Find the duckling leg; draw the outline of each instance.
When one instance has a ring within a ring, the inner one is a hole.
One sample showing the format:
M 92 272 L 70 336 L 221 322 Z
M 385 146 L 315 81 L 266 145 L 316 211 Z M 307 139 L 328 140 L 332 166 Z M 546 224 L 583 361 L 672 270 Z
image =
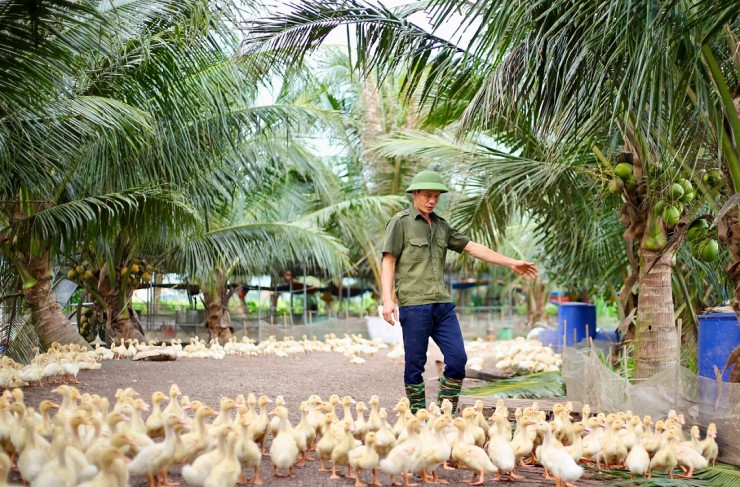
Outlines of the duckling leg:
M 295 478 L 294 471 L 294 467 L 292 464 L 289 469 L 289 472 L 288 477 L 291 478 Z
M 551 480 L 554 478 L 552 477 L 547 469 L 545 467 L 543 477 L 546 479 Z
M 150 472 L 146 473 L 149 484 L 149 487 L 155 487 L 159 484 L 158 483 L 155 479 L 154 475 Z
M 357 487 L 367 487 L 367 484 L 362 482 L 360 479 L 360 475 L 361 469 L 357 466 L 355 473 L 356 474 L 355 478 L 355 482 L 354 486 Z
M 252 483 L 256 485 L 262 485 L 263 483 L 259 476 L 259 467 L 258 465 L 254 467 L 254 479 L 248 483 Z
M 381 487 L 382 485 L 379 480 L 377 476 L 377 467 L 376 467 L 372 469 L 373 477 L 371 484 L 376 486 Z
M 447 484 L 450 483 L 446 480 L 439 478 L 437 471 L 436 472 L 436 469 L 432 471 L 432 483 L 439 484 Z
M 514 469 L 512 469 L 509 473 L 509 480 L 520 480 L 524 479 L 524 477 L 516 474 Z
M 442 468 L 445 470 L 455 470 L 455 468 L 450 466 L 449 466 L 447 461 L 446 460 L 443 464 Z
M 332 473 L 330 477 L 330 479 L 339 479 L 343 478 L 341 476 L 337 474 L 336 470 L 336 466 L 334 462 L 332 462 L 332 467 L 331 471 Z
M 168 486 L 178 486 L 181 484 L 173 482 L 169 481 L 168 477 L 167 476 L 167 469 L 162 469 L 161 473 L 163 480 L 161 484 L 161 485 Z
M 306 456 L 305 452 L 300 452 L 300 460 L 296 465 L 297 467 L 301 467 L 305 466 L 306 462 Z
M 346 476 L 346 478 L 355 478 L 355 474 L 352 470 L 351 466 L 349 465 L 347 466 L 348 470 Z
M 320 466 L 319 471 L 322 472 L 330 472 L 331 470 L 326 468 L 324 464 L 324 459 L 320 457 L 319 459 L 320 461 Z
M 406 487 L 414 487 L 419 485 L 417 484 L 413 484 L 409 483 L 408 478 L 408 472 L 405 472 L 405 471 L 401 473 L 403 480 L 403 486 Z
M 481 485 L 485 483 L 485 472 L 482 468 L 479 473 L 479 480 L 476 482 L 471 482 L 470 485 L 472 486 L 476 486 Z M 473 479 L 474 480 L 475 478 L 475 474 L 474 472 Z

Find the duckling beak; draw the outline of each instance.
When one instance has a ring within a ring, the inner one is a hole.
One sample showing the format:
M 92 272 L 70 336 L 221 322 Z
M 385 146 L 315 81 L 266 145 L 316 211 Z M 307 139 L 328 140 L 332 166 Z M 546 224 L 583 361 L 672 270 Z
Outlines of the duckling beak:
M 276 410 L 271 410 L 273 411 L 267 412 L 268 416 L 275 416 L 277 414 Z
M 59 409 L 60 407 L 61 406 L 55 403 L 51 403 L 50 406 L 51 408 L 55 409 Z

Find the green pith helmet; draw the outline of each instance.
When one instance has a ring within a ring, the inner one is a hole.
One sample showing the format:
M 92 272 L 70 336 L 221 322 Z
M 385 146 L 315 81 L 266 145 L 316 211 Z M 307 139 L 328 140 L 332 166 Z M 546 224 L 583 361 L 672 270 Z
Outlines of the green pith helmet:
M 418 173 L 413 177 L 412 183 L 406 190 L 407 193 L 417 190 L 435 190 L 444 193 L 449 192 L 449 190 L 442 181 L 441 175 L 434 171 L 426 170 Z

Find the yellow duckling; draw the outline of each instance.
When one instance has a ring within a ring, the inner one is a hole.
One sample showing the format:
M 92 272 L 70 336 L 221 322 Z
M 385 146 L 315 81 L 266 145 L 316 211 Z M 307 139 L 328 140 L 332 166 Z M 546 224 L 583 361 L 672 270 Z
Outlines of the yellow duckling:
M 376 450 L 381 457 L 385 457 L 395 446 L 397 442 L 396 436 L 392 432 L 387 423 L 387 413 L 384 407 L 379 410 L 380 428 L 376 433 L 375 446 Z
M 233 431 L 228 433 L 226 439 L 225 454 L 221 459 L 214 467 L 211 473 L 205 482 L 203 487 L 235 487 L 241 472 L 241 466 L 237 458 L 236 447 L 237 435 Z
M 218 429 L 216 437 L 217 444 L 216 448 L 200 455 L 190 464 L 184 466 L 182 470 L 182 476 L 189 484 L 203 486 L 213 471 L 215 466 L 223 459 L 226 454 L 226 444 L 227 436 L 233 432 L 232 428 L 225 426 Z
M 453 423 L 458 431 L 458 440 L 452 449 L 452 458 L 465 468 L 473 471 L 473 476 L 469 483 L 471 485 L 482 485 L 485 481 L 485 474 L 495 472 L 499 469 L 492 463 L 485 450 L 475 445 L 467 444 L 463 439 L 467 423 L 462 417 L 457 417 Z M 475 481 L 476 475 L 480 475 L 478 481 Z
M 164 427 L 165 431 L 165 438 L 163 442 L 155 444 L 141 450 L 131 462 L 127 466 L 129 473 L 135 475 L 146 475 L 149 482 L 149 486 L 153 487 L 159 483 L 155 480 L 155 476 L 161 472 L 166 480 L 166 469 L 171 463 L 176 450 L 177 436 L 176 426 L 183 424 L 182 420 L 175 416 L 170 416 L 165 421 Z
M 379 462 L 379 456 L 375 448 L 376 433 L 371 431 L 366 434 L 364 445 L 357 446 L 350 451 L 348 455 L 348 461 L 351 469 L 354 469 L 355 481 L 355 487 L 366 487 L 368 484 L 361 482 L 361 471 L 371 469 L 373 476 L 371 483 L 372 485 L 381 486 L 377 474 L 377 469 Z
M 624 420 L 616 418 L 612 421 L 611 427 L 608 429 L 607 435 L 601 442 L 601 448 L 597 458 L 597 464 L 600 468 L 601 461 L 603 461 L 607 469 L 622 465 L 628 454 L 628 450 L 623 443 L 619 434 L 620 430 L 626 427 Z
M 501 472 L 508 473 L 510 480 L 523 478 L 515 474 L 516 458 L 513 448 L 505 433 L 506 430 L 511 431 L 510 424 L 506 418 L 499 414 L 495 414 L 490 417 L 494 422 L 493 426 L 489 429 L 488 455 L 492 462 L 497 468 L 497 480 L 501 481 Z
M 369 401 L 370 408 L 367 425 L 368 431 L 376 432 L 381 429 L 382 423 L 381 419 L 379 415 L 379 397 L 376 395 L 372 395 Z
M 678 465 L 686 472 L 685 475 L 680 475 L 681 478 L 692 478 L 694 471 L 703 469 L 708 466 L 708 460 L 705 458 L 691 446 L 691 442 L 683 442 L 678 444 L 674 445 L 674 451 Z M 698 427 L 696 433 L 698 437 Z
M 69 459 L 67 453 L 67 437 L 62 433 L 54 435 L 52 446 L 54 457 L 48 462 L 43 465 L 40 472 L 33 481 L 33 487 L 72 487 L 77 485 L 77 474 L 74 466 Z
M 78 487 L 117 487 L 129 485 L 129 474 L 125 463 L 123 454 L 116 447 L 106 447 L 99 454 L 100 457 L 97 463 L 99 470 L 95 477 L 85 482 L 78 485 Z
M 31 418 L 26 418 L 23 424 L 23 430 L 25 433 L 25 446 L 18 457 L 17 468 L 23 478 L 26 482 L 32 483 L 41 472 L 43 466 L 47 461 L 50 444 L 44 439 L 35 433 L 35 424 Z
M 164 416 L 160 406 L 168 397 L 160 391 L 157 391 L 152 394 L 152 411 L 145 423 L 147 435 L 151 438 L 158 438 L 164 435 Z
M 656 469 L 669 474 L 669 478 L 673 479 L 673 470 L 677 465 L 677 460 L 675 454 L 674 447 L 679 438 L 679 434 L 677 430 L 672 427 L 667 433 L 664 443 L 651 459 L 650 466 L 648 472 L 648 478 L 652 478 L 652 470 Z
M 408 436 L 406 440 L 397 444 L 379 464 L 381 469 L 391 475 L 391 483 L 395 484 L 394 476 L 400 473 L 402 476 L 404 486 L 409 486 L 408 477 L 408 473 L 420 470 L 421 466 L 415 467 L 423 447 L 419 433 L 421 428 L 419 422 L 413 415 L 406 423 L 408 431 Z
M 536 430 L 543 435 L 543 442 L 540 448 L 539 461 L 550 474 L 555 477 L 555 487 L 568 486 L 572 487 L 569 482 L 577 480 L 583 475 L 583 468 L 578 465 L 567 451 L 554 445 L 552 441 L 552 429 L 551 425 L 544 421 L 540 421 L 537 425 Z
M 536 424 L 534 421 L 528 418 L 522 418 L 519 422 L 519 426 L 513 436 L 511 443 L 512 448 L 514 452 L 517 463 L 521 466 L 525 466 L 524 461 L 524 457 L 530 454 L 534 447 L 534 443 L 528 429 Z
M 181 447 L 175 456 L 175 460 L 182 464 L 193 461 L 196 457 L 206 450 L 210 443 L 210 439 L 206 423 L 206 419 L 217 415 L 216 411 L 206 405 L 196 404 L 194 427 L 192 431 L 181 436 Z
M 421 472 L 423 482 L 441 483 L 436 470 L 439 465 L 448 460 L 451 455 L 452 448 L 445 434 L 445 430 L 452 421 L 451 415 L 442 415 L 431 421 L 431 429 L 426 429 L 422 434 L 423 447 L 421 454 L 422 467 Z M 431 473 L 431 481 L 429 478 L 429 473 Z
M 309 410 L 308 401 L 302 401 L 299 407 L 301 414 L 301 419 L 294 429 L 296 436 L 296 440 L 300 450 L 301 459 L 297 465 L 298 466 L 304 466 L 307 460 L 311 460 L 309 453 L 310 447 L 314 444 L 316 437 L 316 430 L 312 427 L 308 416 Z
M 718 446 L 716 440 L 717 432 L 716 423 L 710 423 L 707 428 L 706 438 L 702 442 L 702 449 L 701 453 L 706 459 L 712 463 L 712 466 L 714 466 L 719 452 Z
M 277 416 L 273 416 L 270 420 L 270 434 L 274 437 L 277 433 L 280 424 L 280 420 Z M 283 395 L 277 395 L 274 402 L 275 408 L 280 407 L 286 407 L 286 402 Z
M 259 468 L 262 456 L 259 447 L 254 441 L 252 437 L 252 433 L 249 427 L 249 418 L 245 416 L 241 421 L 240 426 L 240 435 L 236 445 L 237 456 L 240 463 L 243 468 L 252 468 L 254 472 L 254 476 L 251 481 L 247 481 L 245 476 L 242 480 L 240 476 L 241 483 L 252 483 L 259 486 L 263 483 L 259 476 Z
M 332 429 L 333 420 L 332 415 L 324 415 L 324 422 L 321 437 L 316 446 L 316 452 L 320 462 L 319 472 L 330 472 L 331 470 L 326 468 L 324 464 L 324 460 L 330 460 L 332 452 L 339 440 L 335 434 L 333 434 Z
M 20 484 L 11 484 L 7 482 L 7 478 L 9 474 L 11 464 L 10 459 L 4 452 L 0 450 L 0 487 L 20 487 Z
M 339 479 L 342 477 L 337 474 L 337 466 L 342 466 L 347 465 L 348 469 L 347 478 L 352 476 L 351 468 L 348 457 L 350 450 L 356 446 L 356 441 L 352 433 L 353 426 L 351 421 L 347 419 L 343 419 L 341 423 L 342 427 L 342 437 L 337 443 L 331 453 L 332 466 L 330 479 Z
M 355 405 L 357 419 L 355 420 L 354 429 L 354 435 L 356 439 L 361 440 L 366 437 L 368 430 L 368 424 L 364 417 L 364 413 L 367 409 L 367 408 L 364 402 L 360 401 Z
M 294 478 L 293 469 L 297 460 L 298 448 L 295 438 L 290 429 L 288 421 L 288 412 L 286 408 L 282 407 L 278 407 L 270 413 L 279 417 L 281 421 L 277 434 L 273 440 L 270 449 L 270 456 L 272 463 L 273 477 L 286 477 L 277 474 L 279 468 L 289 468 L 288 478 Z
M 635 441 L 625 460 L 626 465 L 631 474 L 631 479 L 634 479 L 635 475 L 645 476 L 650 466 L 650 458 L 648 453 L 642 443 L 643 432 L 642 429 L 635 429 Z
M 270 423 L 267 411 L 267 404 L 273 402 L 267 395 L 263 395 L 258 398 L 259 413 L 256 419 L 250 426 L 254 440 L 258 443 L 263 454 L 266 452 L 265 447 L 265 443 L 269 434 L 269 427 Z
M 169 401 L 167 405 L 162 412 L 164 417 L 175 416 L 182 420 L 185 416 L 179 403 L 178 398 L 181 394 L 180 390 L 177 384 L 173 383 L 170 388 L 169 395 Z

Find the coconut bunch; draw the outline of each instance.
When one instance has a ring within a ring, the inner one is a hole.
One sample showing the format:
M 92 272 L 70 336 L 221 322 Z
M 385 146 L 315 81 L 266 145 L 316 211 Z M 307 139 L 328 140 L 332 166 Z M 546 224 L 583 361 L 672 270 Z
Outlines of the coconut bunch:
M 536 340 L 530 340 L 520 337 L 513 340 L 507 340 L 488 342 L 480 340 L 466 343 L 466 349 L 469 358 L 468 363 L 469 367 L 475 370 L 481 370 L 487 363 L 501 370 L 509 369 L 520 375 L 542 372 L 559 371 L 562 362 L 560 354 L 555 353 L 551 347 L 547 346 Z

